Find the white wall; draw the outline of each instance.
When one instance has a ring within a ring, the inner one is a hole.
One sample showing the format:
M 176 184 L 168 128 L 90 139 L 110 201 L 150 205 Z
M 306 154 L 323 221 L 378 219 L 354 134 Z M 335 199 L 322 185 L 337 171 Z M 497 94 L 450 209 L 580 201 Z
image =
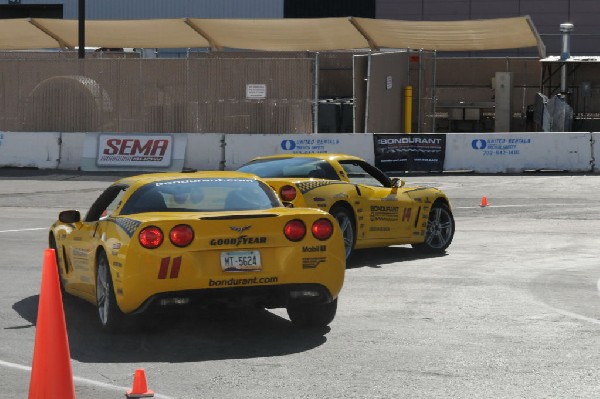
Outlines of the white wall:
M 362 158 L 374 164 L 374 153 L 373 136 L 369 134 L 354 134 L 332 133 L 330 134 L 289 134 L 281 135 L 269 134 L 255 135 L 235 134 L 225 135 L 225 169 L 233 170 L 255 157 L 260 156 L 279 154 L 326 153 L 342 153 L 354 155 Z
M 53 169 L 58 166 L 59 152 L 59 141 L 60 133 L 26 132 L 0 132 L 0 167 L 34 167 L 46 169 Z
M 571 132 L 564 133 L 466 133 L 462 134 L 452 133 L 446 135 L 446 149 L 444 167 L 445 171 L 468 170 L 483 173 L 504 173 L 521 172 L 525 170 L 561 170 L 578 172 L 591 170 L 591 133 Z
M 478 173 L 517 173 L 526 170 L 561 170 L 575 172 L 600 172 L 600 133 L 567 132 L 559 133 L 451 133 L 446 135 L 446 146 L 444 170 L 449 171 L 469 170 Z M 185 159 L 180 161 L 179 167 L 201 170 L 235 169 L 256 156 L 291 153 L 313 153 L 317 152 L 344 153 L 358 156 L 374 164 L 373 134 L 258 134 L 254 135 L 213 133 L 180 135 L 180 139 L 187 139 L 187 145 L 178 147 L 186 150 L 177 156 Z M 34 167 L 42 169 L 80 169 L 84 160 L 86 133 L 28 132 L 0 132 L 0 167 Z M 94 158 L 94 154 L 85 156 Z
M 592 152 L 594 167 L 594 172 L 599 173 L 600 173 L 600 133 L 592 133 L 593 152 Z
M 222 169 L 223 153 L 223 146 L 225 142 L 225 135 L 220 133 L 191 133 L 187 135 L 187 142 L 184 165 L 185 168 L 200 170 L 218 170 Z
M 84 149 L 85 133 L 62 133 L 61 136 L 62 141 L 60 155 L 60 161 L 58 165 L 58 169 L 75 170 L 81 168 L 82 157 Z

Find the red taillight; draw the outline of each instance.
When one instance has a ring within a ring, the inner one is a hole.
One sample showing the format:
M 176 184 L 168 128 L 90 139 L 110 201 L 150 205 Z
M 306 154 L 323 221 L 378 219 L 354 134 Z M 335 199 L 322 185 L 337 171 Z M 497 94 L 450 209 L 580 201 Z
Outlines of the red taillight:
M 286 185 L 280 188 L 280 196 L 283 202 L 284 201 L 292 201 L 296 198 L 297 192 L 296 188 L 290 185 Z
M 306 232 L 306 226 L 301 220 L 295 219 L 290 221 L 285 225 L 284 229 L 284 233 L 287 238 L 291 241 L 300 241 L 305 236 Z
M 180 247 L 184 247 L 188 245 L 193 241 L 194 237 L 194 233 L 192 229 L 189 225 L 181 224 L 176 226 L 170 231 L 169 236 L 171 242 L 176 246 Z
M 327 219 L 322 218 L 314 222 L 311 229 L 313 236 L 319 240 L 325 240 L 331 237 L 334 228 L 332 223 Z
M 162 232 L 159 227 L 154 226 L 150 226 L 143 229 L 139 234 L 139 241 L 142 246 L 149 249 L 153 249 L 158 247 L 162 244 L 164 237 Z

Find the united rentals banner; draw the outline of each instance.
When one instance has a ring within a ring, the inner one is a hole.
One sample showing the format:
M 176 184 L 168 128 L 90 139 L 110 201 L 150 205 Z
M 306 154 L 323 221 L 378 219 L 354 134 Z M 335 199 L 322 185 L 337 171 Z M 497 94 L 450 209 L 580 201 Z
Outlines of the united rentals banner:
M 375 165 L 385 172 L 396 171 L 423 172 L 439 172 L 443 171 L 446 142 L 446 136 L 443 134 L 374 134 Z

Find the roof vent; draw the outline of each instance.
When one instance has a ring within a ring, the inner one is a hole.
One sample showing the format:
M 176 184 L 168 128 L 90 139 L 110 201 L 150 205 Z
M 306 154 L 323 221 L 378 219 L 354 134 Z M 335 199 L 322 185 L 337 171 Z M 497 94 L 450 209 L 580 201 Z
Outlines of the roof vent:
M 571 23 L 561 23 L 560 26 L 560 32 L 563 34 L 562 39 L 562 45 L 561 60 L 565 60 L 570 58 L 570 35 L 574 28 L 574 25 Z

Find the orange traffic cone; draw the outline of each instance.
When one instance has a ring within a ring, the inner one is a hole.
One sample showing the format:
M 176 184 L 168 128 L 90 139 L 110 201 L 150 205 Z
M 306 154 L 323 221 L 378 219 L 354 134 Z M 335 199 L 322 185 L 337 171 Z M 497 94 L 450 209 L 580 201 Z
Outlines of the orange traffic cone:
M 133 398 L 154 397 L 154 392 L 148 389 L 146 379 L 145 373 L 144 369 L 136 369 L 134 376 L 134 379 L 132 389 L 126 392 L 126 398 Z
M 480 204 L 480 207 L 484 207 L 488 206 L 488 201 L 486 196 L 483 196 Z
M 35 340 L 28 399 L 45 398 L 75 399 L 74 388 L 65 318 L 54 249 L 46 249 L 44 253 L 44 259 L 38 309 Z

